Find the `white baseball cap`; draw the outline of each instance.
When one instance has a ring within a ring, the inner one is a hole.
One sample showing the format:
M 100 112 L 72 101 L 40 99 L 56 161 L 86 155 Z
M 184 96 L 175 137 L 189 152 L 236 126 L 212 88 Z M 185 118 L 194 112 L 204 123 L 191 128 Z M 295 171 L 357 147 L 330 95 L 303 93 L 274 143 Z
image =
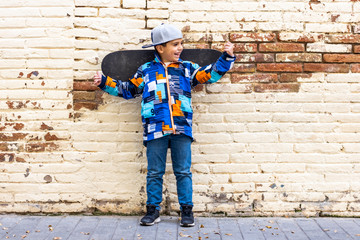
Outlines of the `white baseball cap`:
M 154 28 L 151 32 L 151 34 L 152 44 L 150 44 L 142 46 L 142 48 L 146 48 L 158 45 L 177 39 L 183 38 L 182 32 L 178 29 L 172 25 L 163 23 L 163 24 L 160 25 Z

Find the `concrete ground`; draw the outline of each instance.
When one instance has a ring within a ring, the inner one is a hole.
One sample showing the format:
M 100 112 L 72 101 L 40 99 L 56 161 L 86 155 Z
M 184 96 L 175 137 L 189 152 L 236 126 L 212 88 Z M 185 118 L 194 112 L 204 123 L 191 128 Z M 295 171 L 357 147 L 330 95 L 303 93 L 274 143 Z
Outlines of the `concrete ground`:
M 175 239 L 216 240 L 225 239 L 238 240 L 277 239 L 301 240 L 308 239 L 318 240 L 337 239 L 341 240 L 352 239 L 360 239 L 360 219 L 356 218 L 213 218 L 206 218 L 200 217 L 196 218 L 196 226 L 191 228 L 184 228 L 179 226 L 179 221 L 178 217 L 164 216 L 161 217 L 162 221 L 154 226 L 146 227 L 139 225 L 140 216 L 133 216 L 129 217 L 119 216 L 41 216 L 16 215 L 0 215 L 0 240 L 12 239 L 39 240 L 124 240 L 143 240 L 147 239 L 152 240 L 171 240 Z

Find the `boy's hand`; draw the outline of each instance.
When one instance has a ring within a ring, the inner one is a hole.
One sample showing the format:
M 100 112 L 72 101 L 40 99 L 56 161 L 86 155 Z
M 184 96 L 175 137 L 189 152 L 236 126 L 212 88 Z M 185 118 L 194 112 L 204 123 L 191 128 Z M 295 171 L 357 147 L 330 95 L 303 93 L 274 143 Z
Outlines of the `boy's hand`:
M 100 85 L 102 77 L 101 73 L 98 71 L 94 76 L 94 85 L 96 86 Z
M 234 46 L 231 42 L 226 42 L 224 46 L 224 51 L 231 56 L 234 57 L 234 52 L 233 54 Z

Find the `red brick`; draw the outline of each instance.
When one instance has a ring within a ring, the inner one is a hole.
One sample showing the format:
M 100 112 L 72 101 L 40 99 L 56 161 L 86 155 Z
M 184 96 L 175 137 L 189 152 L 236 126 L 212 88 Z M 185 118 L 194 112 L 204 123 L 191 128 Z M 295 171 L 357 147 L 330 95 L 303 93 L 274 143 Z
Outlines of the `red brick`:
M 95 92 L 91 91 L 93 92 L 81 91 L 75 91 L 73 94 L 73 99 L 76 100 L 95 100 Z
M 22 123 L 5 123 L 1 124 L 0 122 L 0 131 L 3 131 L 7 129 L 11 128 L 17 131 L 18 131 L 24 128 L 24 124 Z
M 255 72 L 255 64 L 235 64 L 233 69 L 229 71 L 232 72 Z
M 98 89 L 98 87 L 96 86 L 94 86 L 93 82 L 84 81 L 78 82 L 77 81 L 73 83 L 73 90 L 78 91 L 76 90 L 81 91 L 93 91 Z
M 253 43 L 237 43 L 235 44 L 234 45 L 234 52 L 256 52 L 257 50 L 257 44 Z
M 279 83 L 280 82 L 297 82 L 297 79 L 300 78 L 309 78 L 313 75 L 311 74 L 299 73 L 284 73 L 280 75 Z
M 57 150 L 59 147 L 58 145 L 52 142 L 48 143 L 32 143 L 26 144 L 26 151 L 29 152 L 38 152 L 53 151 Z
M 324 57 L 324 62 L 330 62 L 345 63 L 356 62 L 360 62 L 360 55 L 356 54 L 324 54 L 323 59 Z
M 276 34 L 274 33 L 233 33 L 231 34 L 230 35 L 230 40 L 234 42 L 270 42 L 275 40 L 276 38 Z
M 231 82 L 234 83 L 253 82 L 260 82 L 265 83 L 276 82 L 277 80 L 277 74 L 232 74 L 231 77 Z
M 8 145 L 8 144 L 4 142 L 0 142 L 0 151 L 8 151 L 9 150 Z
M 322 55 L 319 53 L 282 53 L 284 54 L 278 53 L 280 54 L 276 54 L 276 61 L 279 62 L 322 62 Z
M 351 72 L 356 73 L 360 73 L 360 64 L 352 64 L 351 68 Z
M 192 89 L 192 91 L 197 92 L 202 92 L 204 89 L 204 85 L 202 84 L 200 84 L 198 85 Z
M 45 124 L 46 123 L 42 123 L 41 127 L 39 128 L 42 130 L 54 130 L 54 128 Z
M 4 161 L 12 162 L 14 161 L 15 155 L 14 153 L 6 153 L 4 154 L 0 154 L 0 162 L 6 162 Z
M 55 135 L 52 134 L 48 132 L 44 137 L 45 140 L 47 141 L 51 141 L 64 140 L 60 138 L 59 138 Z
M 16 157 L 16 162 L 26 163 L 25 159 L 18 157 Z
M 274 62 L 275 58 L 274 59 L 274 54 L 267 54 L 258 53 L 254 54 L 236 54 L 236 62 Z
M 263 93 L 264 92 L 298 92 L 300 88 L 300 84 L 298 83 L 271 83 L 269 84 L 255 84 L 254 87 L 254 91 L 257 92 Z
M 94 110 L 97 109 L 97 108 L 99 104 L 95 102 L 78 102 L 74 103 L 74 110 L 80 110 L 81 108 L 85 108 L 90 110 Z
M 331 64 L 313 63 L 304 63 L 304 71 L 307 72 L 322 72 L 341 73 L 345 73 L 349 72 L 350 66 L 347 64 Z
M 16 141 L 24 139 L 28 134 L 24 133 L 10 133 L 8 134 L 0 133 L 0 141 Z
M 355 45 L 354 48 L 354 53 L 360 53 L 360 45 Z
M 259 51 L 262 52 L 303 52 L 305 51 L 305 47 L 304 44 L 298 43 L 263 43 L 259 45 Z
M 323 40 L 324 36 L 323 34 L 307 33 L 309 34 L 297 34 L 293 35 L 292 33 L 280 33 L 278 39 L 280 40 L 278 41 L 289 42 L 299 42 L 308 43 L 312 43 Z
M 330 35 L 326 37 L 326 42 L 329 43 L 360 43 L 360 35 L 356 34 L 347 34 L 343 35 Z
M 257 70 L 263 72 L 302 72 L 302 64 L 294 63 L 263 63 L 261 64 L 257 64 Z
M 17 151 L 17 152 L 25 150 L 23 148 L 23 143 L 13 142 L 2 142 L 4 143 L 0 143 L 0 151 L 6 152 L 4 151 L 10 151 L 12 152 Z
M 34 101 L 32 102 L 29 100 L 22 100 L 18 101 L 7 101 L 6 104 L 7 104 L 9 109 L 20 109 L 25 108 L 40 109 L 40 103 Z

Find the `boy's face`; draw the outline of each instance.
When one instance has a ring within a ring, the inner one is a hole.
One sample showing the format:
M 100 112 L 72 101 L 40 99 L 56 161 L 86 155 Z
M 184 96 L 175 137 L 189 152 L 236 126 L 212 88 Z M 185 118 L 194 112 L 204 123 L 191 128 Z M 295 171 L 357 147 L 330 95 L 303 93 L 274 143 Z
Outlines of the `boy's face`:
M 156 48 L 158 52 L 160 55 L 162 62 L 176 62 L 179 60 L 181 52 L 182 52 L 183 48 L 182 43 L 183 45 L 183 39 L 178 39 L 174 40 L 167 42 L 165 46 L 161 45 L 157 45 Z

